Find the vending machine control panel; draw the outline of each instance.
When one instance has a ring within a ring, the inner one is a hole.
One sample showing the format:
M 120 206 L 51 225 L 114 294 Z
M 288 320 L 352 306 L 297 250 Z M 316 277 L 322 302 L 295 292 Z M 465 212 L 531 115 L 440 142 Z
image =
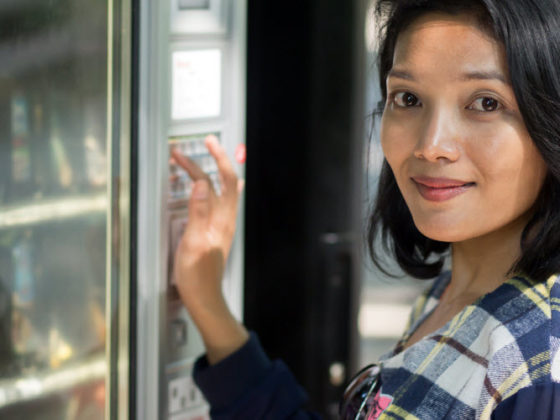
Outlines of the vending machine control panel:
M 221 193 L 217 164 L 206 148 L 205 139 L 210 135 L 216 137 L 230 158 L 239 178 L 244 179 L 240 156 L 244 150 L 245 120 L 247 0 L 140 0 L 139 113 L 138 227 L 137 274 L 136 417 L 140 420 L 209 420 L 209 406 L 193 381 L 192 370 L 195 362 L 204 352 L 202 338 L 180 299 L 174 276 L 174 260 L 176 249 L 189 222 L 188 205 L 193 183 L 188 174 L 174 161 L 172 151 L 176 149 L 196 163 L 209 177 L 216 192 Z M 233 314 L 240 320 L 243 312 L 243 213 L 243 196 L 239 204 L 236 233 L 225 268 L 223 283 L 224 296 Z
M 164 338 L 161 350 L 162 370 L 160 395 L 165 395 L 160 402 L 160 418 L 174 420 L 208 420 L 209 407 L 191 377 L 194 362 L 204 351 L 202 339 L 179 298 L 173 275 L 174 254 L 188 221 L 188 205 L 193 183 L 186 172 L 174 162 L 170 151 L 177 149 L 196 163 L 209 177 L 217 193 L 221 193 L 217 164 L 205 146 L 205 138 L 211 135 L 218 139 L 233 161 L 236 148 L 244 139 L 245 33 L 245 2 L 226 0 L 170 0 L 169 65 L 168 79 L 170 83 L 169 102 L 170 115 L 166 146 L 169 157 L 167 202 L 168 240 L 168 267 L 165 319 L 162 325 Z M 242 278 L 243 242 L 240 236 L 242 231 L 239 227 L 226 269 L 224 281 L 224 293 L 234 313 L 240 316 L 242 305 Z M 238 175 L 242 177 L 242 168 L 238 166 Z

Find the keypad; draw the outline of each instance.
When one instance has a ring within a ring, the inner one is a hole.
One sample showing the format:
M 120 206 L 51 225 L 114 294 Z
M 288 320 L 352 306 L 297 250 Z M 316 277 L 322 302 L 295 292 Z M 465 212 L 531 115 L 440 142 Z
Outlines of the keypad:
M 177 149 L 184 155 L 188 157 L 192 160 L 209 176 L 216 191 L 219 195 L 220 190 L 218 169 L 215 160 L 209 153 L 205 145 L 205 138 L 209 135 L 214 135 L 219 139 L 219 133 L 206 133 L 199 135 L 173 137 L 169 138 L 170 156 L 173 149 Z M 170 157 L 169 170 L 169 200 L 173 201 L 188 200 L 192 192 L 192 187 L 193 183 L 186 171 L 178 165 Z

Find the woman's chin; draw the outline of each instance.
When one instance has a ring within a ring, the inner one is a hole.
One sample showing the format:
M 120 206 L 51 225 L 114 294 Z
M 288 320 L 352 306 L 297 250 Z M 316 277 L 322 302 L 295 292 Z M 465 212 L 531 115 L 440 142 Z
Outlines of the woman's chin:
M 463 229 L 456 225 L 450 224 L 449 225 L 443 224 L 438 224 L 434 225 L 430 224 L 422 224 L 416 223 L 417 229 L 426 237 L 435 241 L 451 243 L 463 241 L 469 239 L 470 237 L 467 232 Z

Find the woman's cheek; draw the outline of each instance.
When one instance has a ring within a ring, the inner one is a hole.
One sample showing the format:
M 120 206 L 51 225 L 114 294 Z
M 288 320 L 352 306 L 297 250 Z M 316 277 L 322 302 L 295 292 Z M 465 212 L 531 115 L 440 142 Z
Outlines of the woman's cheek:
M 403 129 L 402 125 L 397 124 L 389 117 L 383 119 L 380 133 L 381 139 L 381 144 L 383 151 L 385 157 L 395 172 L 396 168 L 393 166 L 398 162 L 404 160 L 409 148 L 409 130 Z

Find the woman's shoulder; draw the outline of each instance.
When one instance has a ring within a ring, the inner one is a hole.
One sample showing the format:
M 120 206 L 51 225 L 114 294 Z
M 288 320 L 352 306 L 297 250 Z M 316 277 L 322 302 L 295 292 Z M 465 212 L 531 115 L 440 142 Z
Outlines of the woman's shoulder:
M 514 276 L 493 292 L 480 299 L 476 306 L 488 314 L 495 322 L 505 327 L 514 339 L 524 340 L 521 344 L 530 345 L 532 340 L 528 337 L 540 338 L 543 347 L 545 343 L 551 344 L 553 336 L 560 338 L 560 275 L 555 274 L 549 277 L 546 281 L 538 282 L 522 276 Z
M 514 276 L 493 292 L 483 297 L 476 305 L 477 309 L 481 310 L 488 315 L 488 321 L 494 326 L 487 331 L 493 341 L 498 341 L 499 345 L 495 349 L 511 346 L 517 346 L 525 358 L 540 356 L 549 351 L 552 356 L 552 350 L 556 348 L 555 340 L 560 340 L 560 275 L 553 275 L 543 282 L 537 282 L 522 276 Z
M 488 352 L 486 382 L 493 389 L 494 397 L 499 401 L 517 393 L 522 389 L 533 386 L 560 382 L 560 276 L 555 275 L 542 282 L 536 282 L 521 276 L 514 277 L 478 303 L 477 308 L 489 315 L 477 339 L 488 342 L 484 346 Z
M 536 409 L 548 409 L 549 403 L 560 399 L 560 275 L 553 275 L 543 282 L 535 282 L 521 276 L 510 279 L 504 286 L 499 296 L 494 297 L 495 302 L 481 302 L 481 307 L 490 310 L 495 307 L 491 315 L 499 322 L 489 337 L 492 353 L 488 360 L 488 367 L 485 382 L 492 390 L 492 396 L 488 395 L 488 401 L 504 415 L 495 418 L 511 418 L 506 414 L 522 408 L 526 412 L 536 414 Z M 504 299 L 498 307 L 499 298 Z

